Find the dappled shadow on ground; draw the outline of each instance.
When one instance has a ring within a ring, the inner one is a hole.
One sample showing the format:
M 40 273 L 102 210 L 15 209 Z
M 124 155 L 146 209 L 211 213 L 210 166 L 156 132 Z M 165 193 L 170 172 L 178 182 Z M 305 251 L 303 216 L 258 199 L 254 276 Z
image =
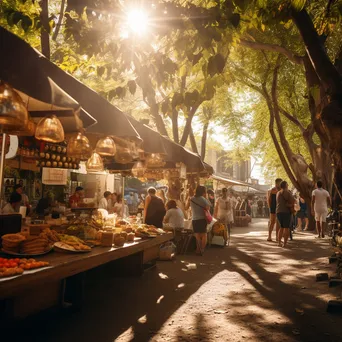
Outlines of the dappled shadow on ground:
M 289 249 L 278 248 L 275 243 L 266 243 L 266 220 L 260 220 L 249 229 L 236 227 L 233 231 L 232 242 L 229 248 L 210 248 L 204 257 L 190 256 L 178 256 L 176 262 L 159 262 L 158 269 L 147 272 L 140 278 L 108 278 L 104 282 L 94 274 L 87 290 L 87 300 L 83 311 L 72 314 L 58 315 L 43 321 L 38 319 L 32 323 L 35 329 L 28 329 L 22 324 L 26 341 L 130 341 L 244 341 L 337 341 L 342 340 L 339 329 L 342 322 L 341 317 L 331 316 L 325 313 L 326 303 L 327 285 L 314 282 L 315 273 L 328 270 L 327 260 L 330 250 L 327 242 L 315 240 L 310 234 L 296 236 Z M 197 264 L 197 270 L 187 271 L 185 265 L 190 262 Z

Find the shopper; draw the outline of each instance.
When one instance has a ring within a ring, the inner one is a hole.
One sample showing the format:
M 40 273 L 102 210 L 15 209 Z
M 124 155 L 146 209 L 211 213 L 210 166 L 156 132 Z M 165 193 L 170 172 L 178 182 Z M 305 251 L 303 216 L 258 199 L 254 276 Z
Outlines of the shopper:
M 100 201 L 98 207 L 100 209 L 104 209 L 108 211 L 108 212 L 112 210 L 112 208 L 110 206 L 110 201 L 112 197 L 112 193 L 109 191 L 105 191 L 103 197 Z
M 309 221 L 308 216 L 307 209 L 307 205 L 305 201 L 305 200 L 301 194 L 299 194 L 299 210 L 297 213 L 297 230 L 308 230 Z M 303 221 L 305 224 L 305 229 L 303 229 Z
M 184 214 L 182 210 L 178 207 L 177 208 L 177 204 L 175 200 L 170 200 L 166 205 L 166 207 L 167 211 L 163 221 L 164 223 L 168 223 L 170 227 L 174 229 L 174 230 L 179 229 L 183 229 L 184 227 Z
M 2 210 L 2 214 L 13 214 L 17 213 L 16 210 L 16 209 L 22 200 L 22 196 L 19 193 L 13 192 L 10 197 L 10 199 L 9 203 L 6 204 Z
M 83 187 L 79 186 L 77 188 L 76 186 L 75 193 L 71 196 L 70 196 L 69 200 L 69 204 L 71 208 L 73 208 L 77 207 L 82 203 L 83 203 L 84 194 L 84 190 Z
M 116 204 L 115 202 L 113 210 L 118 216 L 123 217 L 124 217 L 125 209 L 125 203 L 124 203 L 122 194 L 117 194 L 116 199 Z
M 287 244 L 288 239 L 290 235 L 291 220 L 292 214 L 294 211 L 294 197 L 288 189 L 288 184 L 285 180 L 280 183 L 280 191 L 277 192 L 276 199 L 276 212 L 280 227 L 279 231 L 278 244 L 281 248 L 282 244 L 282 239 L 284 236 L 284 243 L 283 247 L 285 248 Z
M 207 192 L 208 199 L 211 205 L 210 208 L 210 212 L 212 216 L 214 214 L 215 204 L 215 194 L 213 190 L 212 189 L 208 189 Z
M 153 225 L 158 228 L 162 228 L 163 226 L 163 219 L 166 213 L 164 203 L 162 199 L 156 196 L 156 190 L 153 186 L 148 189 L 148 195 L 147 195 L 145 200 L 144 215 L 144 222 L 149 225 Z
M 192 212 L 192 221 L 193 229 L 196 239 L 197 244 L 197 248 L 196 253 L 203 255 L 205 248 L 207 244 L 207 223 L 205 211 L 209 211 L 210 207 L 210 202 L 206 199 L 207 192 L 205 187 L 199 185 L 196 189 L 195 196 L 191 198 L 190 203 L 191 208 Z
M 162 198 L 163 203 L 166 204 L 167 202 L 167 200 L 165 192 L 163 189 L 159 189 L 158 191 L 157 189 L 157 198 L 158 196 L 161 200 Z
M 279 223 L 276 216 L 276 210 L 277 202 L 276 200 L 277 194 L 280 189 L 280 185 L 282 181 L 282 179 L 278 178 L 275 181 L 275 187 L 274 187 L 268 191 L 267 197 L 268 205 L 270 211 L 269 228 L 269 232 L 267 241 L 272 241 L 272 234 L 274 227 L 275 224 L 276 226 L 276 240 L 278 243 L 279 227 Z
M 214 216 L 215 218 L 225 225 L 226 229 L 230 232 L 232 223 L 234 219 L 233 218 L 233 205 L 232 198 L 228 196 L 228 189 L 223 187 L 222 191 L 222 195 L 217 199 L 215 207 Z M 224 242 L 227 243 L 227 241 Z
M 15 210 L 17 212 L 19 212 L 20 206 L 26 206 L 27 208 L 27 214 L 28 214 L 31 208 L 30 203 L 29 205 L 29 200 L 28 196 L 24 193 L 24 189 L 23 182 L 21 179 L 18 184 L 15 185 L 13 194 L 14 193 L 16 193 L 20 194 L 22 199 L 21 200 L 19 203 L 17 203 Z
M 331 198 L 329 192 L 323 188 L 323 184 L 321 181 L 317 181 L 316 186 L 317 187 L 312 193 L 312 201 L 311 205 L 312 211 L 312 215 L 314 215 L 316 223 L 316 227 L 318 234 L 318 238 L 322 237 L 323 239 L 325 236 L 325 227 L 326 219 L 328 212 L 328 207 L 331 206 Z

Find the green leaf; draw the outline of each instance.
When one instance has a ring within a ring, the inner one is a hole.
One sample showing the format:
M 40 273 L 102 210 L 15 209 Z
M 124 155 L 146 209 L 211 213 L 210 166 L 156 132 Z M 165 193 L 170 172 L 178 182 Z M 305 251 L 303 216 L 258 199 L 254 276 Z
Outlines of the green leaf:
M 133 80 L 131 80 L 127 82 L 127 85 L 130 93 L 133 95 L 135 94 L 137 87 L 137 85 L 135 81 Z
M 170 110 L 170 103 L 169 99 L 167 99 L 162 103 L 161 108 L 161 110 L 164 115 L 166 115 Z
M 301 11 L 304 7 L 306 3 L 306 0 L 292 0 L 291 3 L 294 8 L 298 11 Z
M 231 17 L 229 19 L 230 23 L 234 26 L 233 27 L 237 28 L 239 26 L 240 20 L 240 14 L 236 13 L 233 13 Z
M 21 21 L 21 25 L 24 31 L 27 32 L 32 25 L 32 19 L 27 16 L 23 16 L 22 20 Z
M 180 105 L 184 103 L 184 101 L 183 97 L 180 93 L 176 92 L 173 96 L 171 106 L 172 104 L 172 108 L 175 108 Z
M 97 67 L 97 76 L 102 77 L 102 75 L 103 75 L 105 71 L 105 67 L 103 66 L 99 66 L 101 67 Z
M 120 86 L 116 88 L 115 92 L 117 97 L 121 99 L 123 99 L 125 96 L 126 91 L 125 88 L 124 88 Z
M 108 98 L 110 102 L 116 95 L 116 89 L 113 89 L 108 92 Z

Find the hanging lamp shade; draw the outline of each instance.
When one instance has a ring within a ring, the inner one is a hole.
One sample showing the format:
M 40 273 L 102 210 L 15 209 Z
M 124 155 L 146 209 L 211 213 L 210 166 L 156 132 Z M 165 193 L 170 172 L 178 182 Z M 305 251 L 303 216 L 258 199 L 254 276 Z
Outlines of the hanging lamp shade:
M 117 147 L 117 151 L 115 157 L 115 161 L 120 164 L 126 164 L 132 162 L 133 158 L 132 157 L 131 151 L 129 147 L 123 147 L 118 145 Z
M 3 133 L 10 133 L 14 130 L 17 130 L 23 128 L 27 125 L 28 121 L 28 112 L 24 103 L 19 94 L 12 88 L 7 84 L 0 80 L 0 128 Z
M 137 178 L 142 178 L 144 176 L 146 169 L 145 163 L 141 161 L 137 161 L 132 168 L 132 175 Z
M 146 166 L 152 168 L 158 168 L 162 167 L 166 164 L 161 154 L 159 153 L 151 153 L 146 156 Z
M 67 147 L 67 156 L 73 158 L 78 159 L 82 161 L 86 161 L 87 160 L 91 157 L 92 153 L 91 147 L 88 139 L 86 136 L 79 132 L 71 137 L 68 142 Z
M 34 136 L 35 134 L 36 129 L 36 125 L 32 119 L 30 117 L 27 124 L 23 127 L 18 129 L 13 129 L 10 134 L 12 135 L 23 136 Z
M 104 170 L 104 166 L 103 161 L 101 157 L 98 153 L 94 152 L 93 152 L 91 156 L 86 163 L 86 168 L 87 172 L 100 172 Z
M 52 116 L 47 116 L 43 118 L 38 122 L 35 135 L 36 139 L 46 141 L 46 142 L 57 143 L 64 141 L 64 130 L 62 125 L 60 121 L 55 115 L 50 115 Z
M 111 157 L 115 155 L 116 153 L 116 145 L 113 139 L 107 136 L 107 137 L 100 139 L 97 143 L 95 150 L 99 155 L 106 157 Z

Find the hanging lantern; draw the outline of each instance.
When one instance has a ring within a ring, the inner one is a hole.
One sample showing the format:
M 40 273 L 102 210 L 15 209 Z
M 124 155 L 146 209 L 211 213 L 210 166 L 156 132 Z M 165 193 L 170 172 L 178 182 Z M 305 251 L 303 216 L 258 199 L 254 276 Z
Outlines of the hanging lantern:
M 87 172 L 100 172 L 104 170 L 104 166 L 103 161 L 101 157 L 98 153 L 94 152 L 93 152 L 91 156 L 86 163 L 86 168 Z
M 152 168 L 158 168 L 162 167 L 166 164 L 161 154 L 157 153 L 151 153 L 146 156 L 146 166 Z
M 72 136 L 69 140 L 67 146 L 67 156 L 69 157 L 78 159 L 84 161 L 90 158 L 92 153 L 91 152 L 91 147 L 88 138 L 80 132 L 75 135 Z
M 46 142 L 57 143 L 64 141 L 64 130 L 60 121 L 55 115 L 51 115 L 41 119 L 37 125 L 36 131 L 35 135 L 36 139 L 46 141 Z
M 117 147 L 117 151 L 115 157 L 115 161 L 120 164 L 126 164 L 132 162 L 132 157 L 130 148 L 126 147 L 123 147 L 118 145 Z
M 132 168 L 132 175 L 137 178 L 140 178 L 144 177 L 144 176 L 146 169 L 144 162 L 140 161 L 137 161 Z
M 10 135 L 23 136 L 34 136 L 35 134 L 36 129 L 36 125 L 32 119 L 30 117 L 26 126 L 18 129 L 14 129 L 14 127 L 12 132 L 12 129 Z
M 111 157 L 115 155 L 116 153 L 116 145 L 113 139 L 107 136 L 107 137 L 100 139 L 97 143 L 95 151 L 100 155 L 106 157 Z
M 21 128 L 26 126 L 28 122 L 28 112 L 23 101 L 18 93 L 6 83 L 0 81 L 0 128 L 3 133 L 10 133 L 14 130 L 17 130 Z

